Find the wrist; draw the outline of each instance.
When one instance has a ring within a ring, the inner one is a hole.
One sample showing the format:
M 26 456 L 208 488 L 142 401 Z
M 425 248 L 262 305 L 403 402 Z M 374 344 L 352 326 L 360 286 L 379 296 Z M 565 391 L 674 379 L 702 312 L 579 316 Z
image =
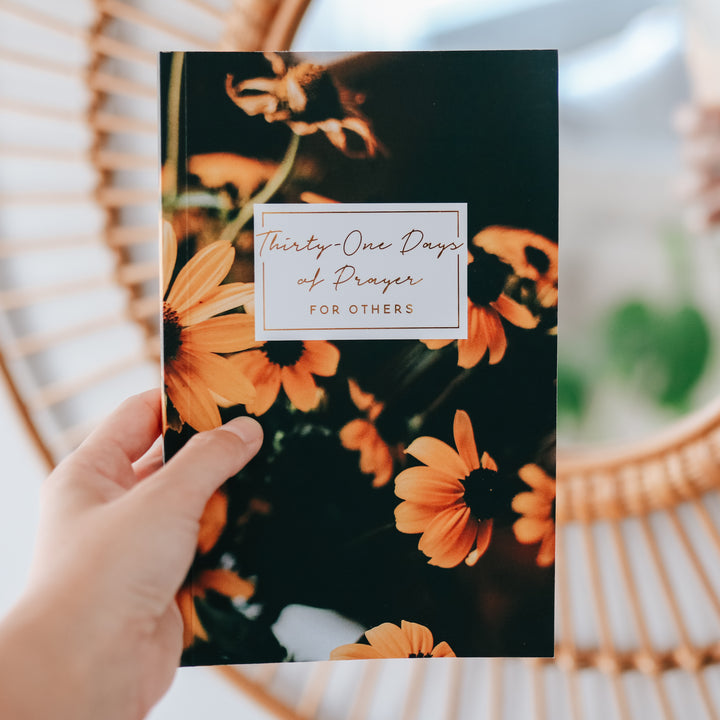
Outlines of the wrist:
M 133 703 L 127 694 L 121 708 L 111 708 L 123 679 L 113 666 L 113 649 L 117 658 L 118 649 L 108 628 L 100 628 L 91 609 L 88 613 L 75 593 L 44 592 L 25 596 L 0 624 L 0 716 L 21 720 L 35 720 L 41 717 L 51 717 L 55 720 L 91 720 L 114 717 L 117 710 L 124 709 L 123 717 L 135 715 L 127 712 Z

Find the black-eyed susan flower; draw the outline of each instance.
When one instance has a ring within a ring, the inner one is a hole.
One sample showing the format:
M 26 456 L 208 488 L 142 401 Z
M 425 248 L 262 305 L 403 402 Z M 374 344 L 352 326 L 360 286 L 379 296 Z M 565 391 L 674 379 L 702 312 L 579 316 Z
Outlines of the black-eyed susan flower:
M 517 277 L 526 279 L 534 283 L 536 299 L 545 309 L 557 305 L 558 295 L 558 246 L 546 238 L 528 230 L 497 226 L 490 226 L 479 233 L 472 239 L 472 245 L 498 258 L 512 267 L 513 272 Z
M 472 368 L 488 353 L 489 364 L 496 364 L 501 361 L 505 354 L 507 346 L 507 339 L 501 318 L 518 327 L 530 329 L 538 325 L 539 319 L 526 307 L 516 301 L 503 292 L 508 277 L 512 271 L 511 267 L 494 256 L 482 250 L 476 250 L 468 257 L 468 338 L 458 340 L 458 366 L 465 368 Z M 421 340 L 429 349 L 437 349 L 449 345 L 454 340 L 448 339 L 440 340 Z
M 513 531 L 518 541 L 525 544 L 540 543 L 536 561 L 539 566 L 546 567 L 554 563 L 555 555 L 555 513 L 556 481 L 536 464 L 527 464 L 518 471 L 520 478 L 531 487 L 530 491 L 517 494 L 512 501 L 512 509 L 523 516 L 513 524 Z
M 339 435 L 341 443 L 346 449 L 360 451 L 360 472 L 373 475 L 372 487 L 380 487 L 386 485 L 392 477 L 393 461 L 390 450 L 386 442 L 380 436 L 374 422 L 382 411 L 383 405 L 370 393 L 363 392 L 353 379 L 348 379 L 348 385 L 351 398 L 358 409 L 366 413 L 366 418 L 357 418 L 349 422 L 341 428 Z
M 267 122 L 285 122 L 298 136 L 309 135 L 319 131 L 324 133 L 333 145 L 347 155 L 361 157 L 374 156 L 381 147 L 371 130 L 369 122 L 359 109 L 361 96 L 342 87 L 324 67 L 310 63 L 302 63 L 288 68 L 280 55 L 269 52 L 266 56 L 270 63 L 274 77 L 258 77 L 236 82 L 232 75 L 226 76 L 226 91 L 231 100 L 247 114 L 253 116 L 262 114 Z M 354 136 L 365 149 L 355 151 L 348 146 L 349 136 Z
M 260 348 L 239 354 L 230 359 L 237 374 L 247 377 L 254 385 L 256 392 L 255 398 L 245 404 L 248 412 L 258 416 L 264 414 L 274 403 L 282 386 L 290 402 L 299 410 L 306 412 L 316 408 L 322 397 L 322 391 L 317 385 L 314 376 L 331 376 L 335 374 L 340 356 L 339 350 L 328 341 L 267 341 Z
M 486 451 L 479 458 L 470 418 L 464 410 L 457 410 L 454 417 L 453 432 L 457 451 L 441 440 L 426 436 L 418 437 L 405 451 L 424 464 L 406 469 L 397 476 L 395 482 L 395 494 L 404 500 L 395 509 L 396 528 L 401 532 L 411 534 L 422 533 L 418 547 L 429 559 L 429 564 L 447 568 L 454 567 L 464 561 L 469 565 L 475 564 L 488 548 L 500 500 L 497 465 Z
M 177 256 L 177 241 L 171 225 L 165 222 L 163 232 L 163 357 L 165 391 L 181 419 L 197 431 L 209 430 L 222 424 L 218 407 L 250 402 L 256 397 L 251 381 L 235 370 L 228 359 L 219 354 L 237 352 L 254 346 L 254 317 L 244 314 L 219 315 L 253 300 L 253 285 L 246 283 L 221 284 L 233 265 L 234 251 L 230 243 L 216 242 L 204 248 L 190 259 L 171 283 Z
M 420 624 L 403 620 L 400 627 L 392 623 L 384 623 L 365 632 L 365 637 L 368 643 L 354 643 L 341 646 L 333 650 L 330 655 L 330 660 L 363 659 L 449 657 L 456 657 L 447 642 L 443 641 L 435 645 L 432 633 L 428 628 Z

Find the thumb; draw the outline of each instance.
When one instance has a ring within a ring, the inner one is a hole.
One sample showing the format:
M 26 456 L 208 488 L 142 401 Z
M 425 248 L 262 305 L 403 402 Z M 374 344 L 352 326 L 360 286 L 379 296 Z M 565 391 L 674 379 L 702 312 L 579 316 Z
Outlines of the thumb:
M 152 492 L 163 505 L 165 513 L 181 515 L 199 519 L 209 498 L 225 481 L 243 468 L 255 455 L 262 445 L 263 433 L 260 424 L 250 417 L 241 417 L 232 420 L 219 428 L 194 435 L 182 449 L 157 473 L 140 485 L 152 484 Z

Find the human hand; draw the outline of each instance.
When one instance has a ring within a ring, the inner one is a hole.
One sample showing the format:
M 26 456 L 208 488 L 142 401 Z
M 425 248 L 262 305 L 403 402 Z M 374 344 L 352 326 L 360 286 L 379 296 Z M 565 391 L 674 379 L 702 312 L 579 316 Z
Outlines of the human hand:
M 81 446 L 55 469 L 42 488 L 40 527 L 28 588 L 16 607 L 0 625 L 0 716 L 17 720 L 51 717 L 55 720 L 139 720 L 169 687 L 182 651 L 182 620 L 174 598 L 194 558 L 200 519 L 207 500 L 224 481 L 239 471 L 259 450 L 263 434 L 257 421 L 243 416 L 219 428 L 195 436 L 163 467 L 160 441 L 161 408 L 159 391 L 150 391 L 126 400 Z

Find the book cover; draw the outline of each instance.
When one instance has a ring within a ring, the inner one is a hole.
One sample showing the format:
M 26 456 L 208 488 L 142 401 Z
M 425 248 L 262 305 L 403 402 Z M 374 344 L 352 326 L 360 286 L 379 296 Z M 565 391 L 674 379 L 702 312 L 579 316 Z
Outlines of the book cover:
M 549 656 L 553 655 L 558 218 L 557 55 L 552 51 L 333 54 L 249 53 L 167 53 L 160 56 L 161 87 L 163 360 L 166 458 L 194 435 L 243 413 L 256 417 L 265 430 L 259 455 L 210 499 L 202 519 L 196 558 L 177 599 L 185 622 L 184 665 L 392 657 Z

